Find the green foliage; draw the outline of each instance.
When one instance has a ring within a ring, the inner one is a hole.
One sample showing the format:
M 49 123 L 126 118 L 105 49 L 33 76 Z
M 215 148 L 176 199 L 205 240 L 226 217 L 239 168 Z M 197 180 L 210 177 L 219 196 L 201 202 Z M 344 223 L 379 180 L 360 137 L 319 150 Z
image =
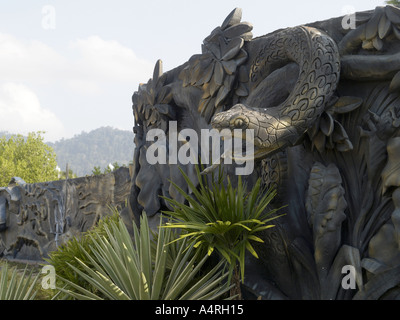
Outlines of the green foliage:
M 75 271 L 72 267 L 76 268 L 79 270 L 83 270 L 83 269 L 77 259 L 83 262 L 90 267 L 94 267 L 85 252 L 92 255 L 92 249 L 94 240 L 98 237 L 107 237 L 106 226 L 119 221 L 119 215 L 116 211 L 111 215 L 109 215 L 100 220 L 96 226 L 85 232 L 78 238 L 72 238 L 66 243 L 58 247 L 58 249 L 50 253 L 48 259 L 45 259 L 48 263 L 54 266 L 57 275 L 86 289 L 94 292 L 98 291 L 81 277 L 79 273 Z
M 227 178 L 227 187 L 224 183 L 224 176 L 220 170 L 217 180 L 213 175 L 212 182 L 208 181 L 207 177 L 201 175 L 198 168 L 196 168 L 199 185 L 198 189 L 186 174 L 180 170 L 195 197 L 189 195 L 173 182 L 171 182 L 183 197 L 187 200 L 187 204 L 164 197 L 172 206 L 175 210 L 164 212 L 172 217 L 174 222 L 168 223 L 163 228 L 180 228 L 188 232 L 181 235 L 179 239 L 188 239 L 197 248 L 206 250 L 209 256 L 215 249 L 225 259 L 229 266 L 230 278 L 234 273 L 236 266 L 240 265 L 240 273 L 243 281 L 245 269 L 245 252 L 248 251 L 258 259 L 258 254 L 251 243 L 264 241 L 256 234 L 273 226 L 269 222 L 278 217 L 274 214 L 278 209 L 268 211 L 268 206 L 277 192 L 271 189 L 266 191 L 261 189 L 261 182 L 260 178 L 249 193 L 239 175 L 237 188 L 234 188 L 229 178 Z
M 400 6 L 400 1 L 398 0 L 388 0 L 384 2 L 389 5 Z
M 171 230 L 161 229 L 156 237 L 156 240 L 151 239 L 150 230 L 146 215 L 141 217 L 140 230 L 134 224 L 134 241 L 130 236 L 125 225 L 122 220 L 103 224 L 106 234 L 90 234 L 91 244 L 88 249 L 79 243 L 80 253 L 72 261 L 65 257 L 66 268 L 75 273 L 90 285 L 85 287 L 73 281 L 60 277 L 62 281 L 68 285 L 67 289 L 61 288 L 59 289 L 77 299 L 92 299 L 139 300 L 212 299 L 220 298 L 229 288 L 224 280 L 228 273 L 222 274 L 220 263 L 205 274 L 199 275 L 208 257 L 200 257 L 200 253 L 183 241 L 177 247 L 168 244 L 177 237 Z M 175 249 L 173 265 L 169 267 L 168 259 L 171 253 Z M 96 288 L 96 292 L 87 289 L 88 287 Z M 80 259 L 83 254 L 86 258 Z
M 7 139 L 5 136 L 0 137 L 0 186 L 7 186 L 13 176 L 18 176 L 28 183 L 44 182 L 47 181 L 57 180 L 58 175 L 56 169 L 57 164 L 54 150 L 43 142 L 42 132 L 33 133 L 32 131 L 25 139 L 22 135 L 14 135 Z
M 73 171 L 72 169 L 68 169 L 68 179 L 72 179 L 77 178 L 77 176 Z M 59 180 L 65 180 L 67 178 L 66 171 L 61 171 L 59 174 Z
M 39 277 L 38 273 L 34 278 L 32 269 L 28 272 L 28 266 L 26 266 L 22 274 L 19 274 L 16 266 L 9 270 L 8 264 L 2 264 L 0 275 L 0 300 L 34 300 L 37 292 L 36 287 L 37 282 Z
M 102 174 L 101 170 L 99 166 L 95 166 L 92 171 L 92 175 L 98 175 Z
M 101 171 L 100 166 L 95 166 L 92 171 L 92 175 L 98 175 L 110 173 L 114 171 L 115 171 L 121 167 L 118 163 L 119 162 L 114 162 L 112 165 L 113 169 L 112 170 L 109 164 L 106 168 L 104 168 L 103 172 Z

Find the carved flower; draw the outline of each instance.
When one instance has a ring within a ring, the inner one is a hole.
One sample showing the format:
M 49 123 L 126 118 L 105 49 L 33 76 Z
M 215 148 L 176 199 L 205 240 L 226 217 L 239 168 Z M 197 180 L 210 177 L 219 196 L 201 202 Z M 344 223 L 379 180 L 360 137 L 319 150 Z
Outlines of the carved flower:
M 381 41 L 392 33 L 400 40 L 400 8 L 390 5 L 385 6 L 387 7 L 377 7 L 373 14 L 363 26 L 365 33 L 365 38 L 363 39 L 362 48 L 366 50 L 373 50 L 375 49 L 379 51 L 383 50 L 383 41 Z
M 252 24 L 245 22 L 241 22 L 242 13 L 241 9 L 237 8 L 230 13 L 221 26 L 214 29 L 208 37 L 203 41 L 202 50 L 202 54 L 192 56 L 189 61 L 188 65 L 180 74 L 184 87 L 190 85 L 200 87 L 203 91 L 203 95 L 199 105 L 198 110 L 206 119 L 209 122 L 216 109 L 222 106 L 224 102 L 234 87 L 238 67 L 242 65 L 246 60 L 248 56 L 247 52 L 243 49 L 244 43 L 252 39 Z M 237 91 L 240 95 L 246 96 L 248 93 L 240 87 Z
M 167 123 L 166 118 L 174 118 L 174 110 L 169 103 L 172 101 L 172 92 L 171 87 L 164 85 L 166 80 L 166 75 L 163 74 L 162 69 L 162 64 L 161 60 L 158 60 L 154 69 L 153 78 L 149 80 L 147 84 L 140 84 L 138 92 L 135 92 L 132 98 L 133 104 L 133 111 L 136 123 L 136 126 L 144 126 L 147 128 L 159 128 L 167 131 Z
M 310 138 L 313 146 L 321 153 L 325 151 L 325 149 L 335 149 L 340 152 L 344 152 L 352 150 L 353 146 L 346 131 L 339 121 L 335 119 L 338 114 L 348 113 L 358 108 L 363 103 L 363 99 L 356 97 L 351 97 L 345 96 L 340 98 L 330 107 L 324 111 L 316 123 L 308 132 Z

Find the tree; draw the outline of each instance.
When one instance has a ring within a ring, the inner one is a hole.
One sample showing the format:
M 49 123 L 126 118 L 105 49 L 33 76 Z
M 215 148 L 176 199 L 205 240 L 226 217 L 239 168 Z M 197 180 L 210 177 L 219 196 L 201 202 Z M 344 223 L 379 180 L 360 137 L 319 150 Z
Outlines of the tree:
M 389 5 L 400 6 L 400 0 L 389 0 L 385 1 L 385 3 Z
M 29 133 L 27 138 L 19 134 L 11 136 L 8 140 L 6 137 L 0 137 L 0 186 L 7 186 L 11 179 L 11 178 L 16 176 L 21 178 L 28 183 L 33 183 L 57 180 L 58 174 L 56 168 L 57 164 L 55 151 L 43 142 L 42 131 Z
M 103 173 L 104 174 L 110 173 L 115 171 L 121 167 L 118 163 L 119 162 L 114 162 L 112 165 L 111 163 L 106 167 L 104 168 Z M 102 173 L 100 166 L 95 166 L 92 170 L 92 175 L 101 175 Z M 122 166 L 124 166 L 123 164 Z
M 73 171 L 73 170 L 69 168 L 68 171 L 68 179 L 73 179 L 77 178 L 77 176 Z M 65 180 L 67 178 L 66 171 L 60 171 L 59 176 L 59 180 Z
M 95 166 L 92 171 L 92 175 L 100 175 L 102 173 L 99 166 Z

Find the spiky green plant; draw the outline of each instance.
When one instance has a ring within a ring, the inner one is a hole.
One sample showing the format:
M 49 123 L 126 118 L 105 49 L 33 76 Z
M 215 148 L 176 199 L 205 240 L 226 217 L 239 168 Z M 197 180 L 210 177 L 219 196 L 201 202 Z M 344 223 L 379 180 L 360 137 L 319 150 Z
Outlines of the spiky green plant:
M 170 203 L 174 210 L 164 212 L 172 217 L 173 222 L 167 223 L 163 228 L 179 228 L 187 232 L 181 234 L 180 239 L 189 239 L 195 248 L 204 249 L 210 256 L 215 250 L 225 259 L 229 267 L 229 281 L 233 278 L 236 288 L 236 292 L 240 294 L 240 280 L 244 280 L 245 268 L 245 256 L 246 250 L 258 259 L 258 255 L 251 242 L 264 242 L 258 235 L 262 231 L 274 227 L 269 222 L 279 216 L 274 215 L 278 209 L 269 210 L 268 206 L 276 194 L 276 190 L 262 190 L 260 178 L 251 190 L 247 192 L 247 187 L 239 175 L 236 189 L 227 176 L 227 184 L 224 183 L 225 177 L 220 167 L 218 176 L 215 180 L 214 173 L 210 183 L 207 177 L 200 174 L 200 170 L 197 168 L 198 187 L 193 183 L 182 169 L 181 172 L 193 195 L 188 194 L 175 183 L 171 182 L 187 202 L 183 203 L 166 197 L 162 197 Z
M 9 270 L 8 263 L 4 263 L 1 268 L 0 277 L 0 300 L 34 300 L 36 295 L 37 291 L 36 285 L 39 277 L 38 273 L 35 277 L 33 274 L 33 269 L 28 270 L 28 264 L 25 268 L 22 274 L 18 274 L 18 269 L 15 267 Z
M 80 265 L 80 269 L 68 262 L 66 264 L 92 287 L 98 289 L 98 294 L 88 290 L 84 287 L 69 280 L 61 278 L 64 283 L 68 285 L 69 289 L 61 288 L 59 289 L 77 299 L 156 300 L 197 299 L 217 299 L 229 290 L 226 278 L 228 274 L 222 272 L 221 263 L 213 267 L 209 272 L 199 275 L 209 256 L 200 257 L 200 251 L 196 252 L 194 245 L 188 245 L 186 241 L 182 241 L 178 246 L 178 252 L 171 268 L 167 267 L 167 259 L 171 249 L 170 243 L 178 237 L 172 230 L 160 229 L 156 238 L 156 246 L 151 245 L 152 240 L 146 214 L 141 216 L 140 229 L 134 225 L 134 239 L 131 238 L 123 221 L 113 222 L 104 226 L 107 236 L 92 236 L 92 242 L 89 253 L 82 245 L 81 249 L 90 263 L 90 266 L 80 259 L 76 258 Z
M 61 277 L 81 286 L 90 291 L 95 292 L 98 290 L 93 287 L 86 281 L 72 268 L 68 264 L 72 265 L 76 268 L 82 270 L 81 265 L 76 258 L 80 260 L 90 267 L 92 267 L 91 262 L 87 257 L 86 252 L 91 254 L 91 246 L 93 246 L 93 239 L 99 236 L 108 236 L 104 228 L 114 222 L 118 222 L 120 218 L 118 211 L 114 208 L 110 208 L 111 214 L 100 219 L 96 226 L 86 231 L 79 237 L 75 237 L 58 247 L 59 248 L 49 254 L 49 258 L 45 259 L 46 262 L 54 266 L 56 274 Z M 82 248 L 86 249 L 83 252 Z

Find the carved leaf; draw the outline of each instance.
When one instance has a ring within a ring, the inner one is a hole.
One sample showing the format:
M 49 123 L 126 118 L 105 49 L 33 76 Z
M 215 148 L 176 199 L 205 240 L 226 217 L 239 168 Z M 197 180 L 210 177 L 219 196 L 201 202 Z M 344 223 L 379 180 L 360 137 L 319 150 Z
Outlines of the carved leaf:
M 157 102 L 161 104 L 165 104 L 169 103 L 172 99 L 172 91 L 171 87 L 167 86 L 164 86 L 160 91 L 157 96 Z
M 346 218 L 344 211 L 347 206 L 344 196 L 344 190 L 342 186 L 342 181 L 340 173 L 337 167 L 333 163 L 326 167 L 320 163 L 316 163 L 311 170 L 309 181 L 309 187 L 307 195 L 306 206 L 308 216 L 313 228 L 314 240 L 314 253 L 317 269 L 321 278 L 326 277 L 338 250 L 341 242 L 341 227 L 343 222 Z
M 323 133 L 327 136 L 330 136 L 332 133 L 334 129 L 334 120 L 330 114 L 325 112 L 321 115 L 320 124 L 320 128 Z
M 144 111 L 145 119 L 148 120 L 149 120 L 151 113 L 151 111 L 149 107 L 148 107 L 144 110 L 145 112 Z
M 222 34 L 222 30 L 221 27 L 216 27 L 210 34 L 210 35 L 205 38 L 203 42 L 202 51 L 204 53 L 205 46 L 206 48 L 208 44 L 213 42 L 217 43 L 219 38 Z
M 315 146 L 320 153 L 323 153 L 325 149 L 326 137 L 327 136 L 320 131 L 319 131 L 312 141 L 313 142 L 313 146 Z
M 211 119 L 215 112 L 215 103 L 216 99 L 214 98 L 212 98 L 208 100 L 208 102 L 203 109 L 201 114 L 204 118 L 207 123 L 209 123 Z
M 235 76 L 231 75 L 229 75 L 225 77 L 224 83 L 224 87 L 225 87 L 230 90 L 233 88 L 234 80 L 235 80 Z
M 243 63 L 247 60 L 248 56 L 247 52 L 245 50 L 241 49 L 238 55 L 236 56 L 235 61 L 237 65 L 241 65 Z
M 331 300 L 336 299 L 338 290 L 341 288 L 341 282 L 343 277 L 342 270 L 343 266 L 350 265 L 355 268 L 355 279 L 358 286 L 359 290 L 363 290 L 363 282 L 361 264 L 360 257 L 360 253 L 358 249 L 348 245 L 342 245 L 337 254 L 330 270 L 327 278 L 322 280 L 321 287 L 321 299 L 326 300 Z
M 389 88 L 389 92 L 392 93 L 399 91 L 400 91 L 400 72 L 397 72 L 395 76 L 393 78 L 390 84 Z
M 394 35 L 396 36 L 396 38 L 400 40 L 400 31 L 398 27 L 397 29 L 397 27 L 393 25 L 392 27 Z
M 343 141 L 349 138 L 346 131 L 340 123 L 336 120 L 335 119 L 335 123 L 334 130 L 332 136 L 333 140 L 335 143 Z
M 253 34 L 252 32 L 249 32 L 242 34 L 241 37 L 244 41 L 249 41 L 253 39 Z
M 375 37 L 372 42 L 374 47 L 375 47 L 376 50 L 381 51 L 383 47 L 383 42 L 379 37 Z
M 227 97 L 230 91 L 230 89 L 224 86 L 222 86 L 219 90 L 216 98 L 215 105 L 218 106 L 220 105 L 223 100 Z
M 189 84 L 194 85 L 199 77 L 200 77 L 202 70 L 200 62 L 200 55 L 195 55 L 190 58 L 190 65 L 188 75 L 190 79 L 189 80 Z
M 381 16 L 381 12 L 384 10 L 381 8 L 377 7 L 374 14 L 370 20 L 368 22 L 366 26 L 365 34 L 366 40 L 371 40 L 377 36 L 378 32 L 378 27 L 380 20 Z
M 396 24 L 400 24 L 400 9 L 397 7 L 391 5 L 387 5 L 385 8 L 385 13 L 388 18 L 392 23 Z
M 201 100 L 198 107 L 198 111 L 201 115 L 203 112 L 203 111 L 207 105 L 210 99 L 204 98 L 202 99 Z
M 391 29 L 391 21 L 387 18 L 385 14 L 383 14 L 379 22 L 378 29 L 378 34 L 381 40 L 382 39 L 383 39 L 390 33 Z
M 363 103 L 363 99 L 358 97 L 346 96 L 342 96 L 344 97 L 340 97 L 338 101 L 333 105 L 332 109 L 334 113 L 336 113 L 341 114 L 350 112 L 358 108 Z
M 226 18 L 222 24 L 221 27 L 223 30 L 228 28 L 234 25 L 239 24 L 242 18 L 242 9 L 240 8 L 235 8 Z
M 345 139 L 345 140 L 338 142 L 335 145 L 336 150 L 340 152 L 347 152 L 353 150 L 353 146 L 350 140 L 349 139 Z
M 235 57 L 238 54 L 244 43 L 244 40 L 241 38 L 233 38 L 222 50 L 222 60 L 228 61 Z
M 235 61 L 233 60 L 229 60 L 231 61 L 222 61 L 222 66 L 223 64 L 224 69 L 228 75 L 232 75 L 236 71 L 237 65 Z
M 220 60 L 221 58 L 221 49 L 218 40 L 218 44 L 217 42 L 211 42 L 206 45 L 207 49 L 215 56 L 217 60 Z
M 361 265 L 364 269 L 373 274 L 377 274 L 387 270 L 388 268 L 389 267 L 380 262 L 374 259 L 369 258 L 365 258 L 361 261 Z
M 395 232 L 395 236 L 397 243 L 398 248 L 400 249 L 400 188 L 397 188 L 392 194 L 392 198 L 395 209 L 392 214 L 391 218 L 392 224 L 393 222 Z
M 156 123 L 159 119 L 159 114 L 158 116 L 157 112 L 152 112 L 150 115 L 150 116 L 148 120 L 149 124 L 152 125 Z
M 200 78 L 196 83 L 196 85 L 201 86 L 204 84 L 209 82 L 213 74 L 214 70 L 214 63 L 210 63 L 204 70 L 201 77 Z
M 155 107 L 159 114 L 165 115 L 172 119 L 175 119 L 176 113 L 176 112 L 171 105 L 165 104 L 159 104 L 155 106 Z
M 214 96 L 214 95 L 220 87 L 221 85 L 216 83 L 215 79 L 215 75 L 214 77 L 212 77 L 209 83 L 208 89 L 210 96 Z
M 222 65 L 218 60 L 215 64 L 214 75 L 213 80 L 214 78 L 215 83 L 220 86 L 221 85 L 222 85 L 224 80 L 225 74 L 224 69 Z
M 162 76 L 163 72 L 163 65 L 162 60 L 158 60 L 156 63 L 153 73 L 153 83 L 156 83 L 158 79 Z
M 362 291 L 358 291 L 356 295 L 353 298 L 353 300 L 378 300 L 391 289 L 399 285 L 400 283 L 400 266 L 397 266 L 378 274 L 378 275 L 374 276 L 371 280 L 367 282 Z
M 397 242 L 396 234 L 394 226 L 390 223 L 386 223 L 388 224 L 383 225 L 370 241 L 368 249 L 368 256 L 381 262 L 386 265 L 398 265 L 400 261 L 400 254 Z
M 202 87 L 203 92 L 202 99 L 205 99 L 211 96 L 210 91 L 210 83 L 205 83 Z
M 382 192 L 385 193 L 388 188 L 393 187 L 400 187 L 400 137 L 396 137 L 389 140 L 387 145 L 388 159 L 387 163 L 381 175 L 383 183 L 383 188 Z
M 180 74 L 180 78 L 182 79 L 182 85 L 183 87 L 187 87 L 190 83 L 191 79 L 191 75 L 187 66 L 185 69 L 184 68 Z
M 370 50 L 374 48 L 373 42 L 370 40 L 364 40 L 362 43 L 362 48 L 365 50 Z
M 230 39 L 238 37 L 240 37 L 244 34 L 251 32 L 253 28 L 252 24 L 251 24 L 247 22 L 242 22 L 240 23 L 230 27 L 223 31 L 223 35 L 227 38 Z

